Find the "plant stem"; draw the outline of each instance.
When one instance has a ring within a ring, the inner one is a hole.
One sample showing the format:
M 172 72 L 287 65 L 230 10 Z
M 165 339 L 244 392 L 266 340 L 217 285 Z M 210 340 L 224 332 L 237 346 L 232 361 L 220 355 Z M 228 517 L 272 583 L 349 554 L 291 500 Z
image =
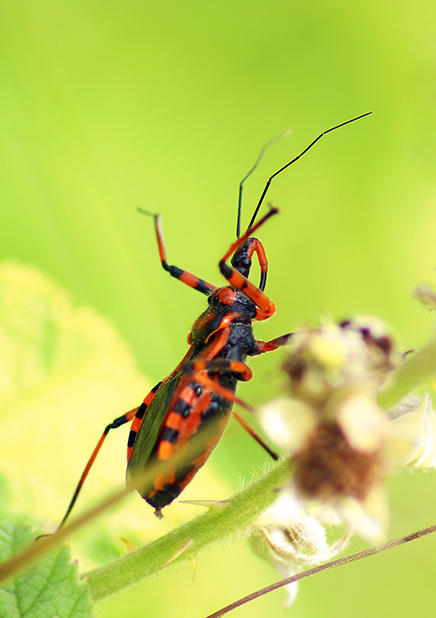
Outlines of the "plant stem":
M 389 408 L 422 383 L 426 381 L 436 373 L 436 336 L 421 349 L 408 355 L 405 362 L 396 369 L 392 374 L 386 388 L 380 394 L 378 398 L 379 404 L 385 409 Z
M 209 511 L 151 543 L 103 567 L 84 574 L 84 578 L 88 582 L 93 600 L 99 600 L 135 582 L 156 572 L 168 564 L 183 559 L 190 559 L 196 556 L 199 550 L 213 542 L 223 540 L 231 535 L 244 533 L 262 512 L 277 499 L 277 490 L 290 478 L 292 465 L 289 460 L 283 460 L 260 478 L 246 487 L 227 501 L 220 503 L 211 503 Z

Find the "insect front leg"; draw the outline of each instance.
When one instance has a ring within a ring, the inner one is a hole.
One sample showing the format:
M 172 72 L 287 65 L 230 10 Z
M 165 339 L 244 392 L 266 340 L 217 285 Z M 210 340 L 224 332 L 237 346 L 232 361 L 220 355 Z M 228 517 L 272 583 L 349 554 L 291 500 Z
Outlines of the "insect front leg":
M 161 225 L 161 215 L 139 208 L 138 211 L 154 218 L 155 230 L 162 267 L 174 277 L 178 279 L 190 287 L 206 295 L 208 295 L 216 289 L 216 286 L 201 279 L 195 275 L 176 266 L 167 264 L 166 250 Z
M 262 244 L 256 238 L 250 238 L 251 234 L 267 221 L 272 216 L 280 212 L 275 208 L 271 208 L 269 212 L 253 227 L 234 243 L 220 261 L 219 266 L 221 273 L 227 280 L 231 286 L 242 292 L 250 299 L 254 302 L 257 308 L 256 320 L 260 321 L 271 317 L 276 311 L 275 306 L 264 292 L 268 264 Z M 247 279 L 251 264 L 251 257 L 255 251 L 257 253 L 261 270 L 261 277 L 259 287 L 257 287 Z M 234 267 L 229 266 L 225 261 L 233 254 L 235 254 L 232 263 Z

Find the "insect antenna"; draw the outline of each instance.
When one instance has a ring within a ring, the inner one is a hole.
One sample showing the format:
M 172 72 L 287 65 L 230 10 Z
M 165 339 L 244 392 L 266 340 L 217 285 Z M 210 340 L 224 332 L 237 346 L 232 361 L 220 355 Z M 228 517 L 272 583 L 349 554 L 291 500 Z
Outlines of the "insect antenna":
M 241 181 L 239 185 L 238 208 L 237 214 L 237 218 L 236 237 L 239 238 L 240 236 L 241 210 L 242 208 L 242 201 L 243 185 L 247 178 L 252 174 L 259 164 L 267 148 L 291 133 L 292 131 L 288 130 L 270 140 L 264 144 L 254 165 Z
M 321 139 L 326 134 L 371 114 L 373 112 L 368 112 L 337 125 L 323 132 L 314 140 L 298 155 L 272 175 L 268 180 L 266 184 L 256 207 L 253 215 L 248 226 L 247 231 L 253 226 L 258 213 L 267 193 L 273 179 L 282 172 L 299 159 Z

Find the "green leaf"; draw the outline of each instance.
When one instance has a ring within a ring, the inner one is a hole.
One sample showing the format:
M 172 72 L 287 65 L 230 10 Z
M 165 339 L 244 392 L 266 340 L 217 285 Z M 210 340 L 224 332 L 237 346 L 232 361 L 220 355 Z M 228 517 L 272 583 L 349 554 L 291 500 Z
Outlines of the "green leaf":
M 92 608 L 87 585 L 79 582 L 77 564 L 71 561 L 69 548 L 64 545 L 12 580 L 8 581 L 0 591 L 0 618 L 87 618 L 93 616 Z M 35 532 L 29 525 L 15 525 L 3 522 L 0 526 L 0 560 L 4 561 L 20 550 L 35 541 Z

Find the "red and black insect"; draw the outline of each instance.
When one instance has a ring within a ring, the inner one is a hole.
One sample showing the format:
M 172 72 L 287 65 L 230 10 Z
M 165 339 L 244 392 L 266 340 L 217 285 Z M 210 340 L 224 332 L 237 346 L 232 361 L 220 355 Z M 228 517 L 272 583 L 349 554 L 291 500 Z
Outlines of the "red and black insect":
M 266 319 L 275 313 L 275 307 L 263 291 L 266 283 L 267 262 L 262 244 L 250 235 L 278 210 L 273 209 L 233 244 L 218 265 L 229 285 L 218 288 L 197 278 L 192 274 L 167 264 L 158 215 L 154 215 L 162 265 L 175 277 L 208 296 L 208 308 L 195 322 L 188 337 L 189 350 L 179 365 L 146 399 L 137 411 L 133 421 L 128 444 L 128 483 L 140 492 L 144 499 L 155 508 L 157 513 L 176 498 L 204 463 L 220 438 L 230 414 L 237 382 L 251 379 L 252 373 L 245 363 L 246 358 L 276 349 L 287 342 L 289 334 L 268 342 L 254 340 L 252 322 Z M 167 461 L 202 430 L 206 430 L 207 438 L 199 444 L 191 461 L 182 465 L 171 463 L 155 478 L 151 486 L 136 485 L 134 480 L 152 460 Z M 254 253 L 259 259 L 261 274 L 259 288 L 247 280 Z M 225 261 L 232 255 L 231 267 Z
M 90 468 L 105 438 L 110 430 L 132 421 L 128 442 L 127 484 L 130 488 L 138 490 L 144 499 L 154 508 L 157 515 L 181 493 L 207 459 L 220 438 L 229 418 L 233 402 L 238 400 L 234 394 L 238 381 L 250 380 L 253 374 L 245 363 L 247 357 L 274 350 L 286 344 L 292 334 L 287 334 L 267 342 L 256 340 L 253 334 L 253 322 L 268 319 L 277 310 L 265 293 L 268 264 L 262 243 L 252 235 L 271 217 L 279 212 L 273 208 L 255 224 L 258 213 L 273 179 L 302 156 L 325 134 L 367 115 L 365 114 L 334 127 L 318 136 L 306 149 L 271 176 L 267 182 L 245 233 L 240 237 L 242 184 L 257 165 L 265 149 L 271 142 L 265 145 L 255 165 L 240 185 L 237 225 L 237 239 L 219 262 L 219 269 L 227 281 L 224 287 L 217 287 L 180 268 L 168 264 L 161 226 L 160 215 L 143 211 L 154 219 L 161 264 L 166 271 L 190 287 L 208 296 L 208 307 L 195 322 L 188 337 L 189 350 L 172 373 L 154 387 L 139 406 L 116 419 L 106 427 L 84 471 L 61 524 L 65 522 L 71 511 Z M 142 473 L 155 462 L 163 462 L 163 468 L 151 482 L 144 483 Z M 195 452 L 188 462 L 177 460 L 176 456 L 197 436 Z M 248 280 L 254 254 L 260 264 L 260 282 L 258 287 Z M 251 429 L 252 434 L 273 457 L 278 458 Z M 245 422 L 234 412 L 237 419 L 246 427 Z M 231 267 L 226 263 L 231 257 Z

